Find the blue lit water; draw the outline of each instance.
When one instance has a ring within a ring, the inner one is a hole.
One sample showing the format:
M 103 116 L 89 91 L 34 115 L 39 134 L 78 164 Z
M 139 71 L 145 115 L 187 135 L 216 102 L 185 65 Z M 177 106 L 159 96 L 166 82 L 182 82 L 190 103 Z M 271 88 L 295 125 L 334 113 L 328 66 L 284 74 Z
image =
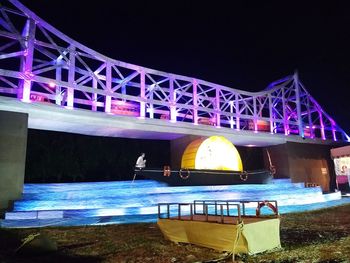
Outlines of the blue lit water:
M 147 222 L 156 222 L 158 211 L 158 203 L 180 202 L 187 203 L 196 200 L 277 200 L 280 213 L 298 212 L 328 207 L 350 202 L 350 198 L 341 198 L 340 192 L 324 195 L 319 187 L 305 188 L 303 183 L 292 184 L 288 179 L 274 180 L 271 184 L 257 185 L 204 186 L 182 187 L 170 187 L 163 183 L 150 180 L 123 181 L 113 182 L 73 183 L 51 184 L 25 184 L 22 199 L 15 202 L 13 210 L 6 213 L 5 220 L 0 221 L 0 227 L 30 227 L 56 225 L 80 225 L 113 224 Z

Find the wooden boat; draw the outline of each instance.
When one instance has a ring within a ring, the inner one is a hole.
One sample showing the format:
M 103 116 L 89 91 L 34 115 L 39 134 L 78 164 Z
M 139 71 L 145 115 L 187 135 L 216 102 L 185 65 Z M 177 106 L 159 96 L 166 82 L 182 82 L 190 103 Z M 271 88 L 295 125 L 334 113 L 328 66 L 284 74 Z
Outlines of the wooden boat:
M 247 184 L 267 184 L 272 180 L 273 176 L 273 171 L 263 169 L 259 170 L 238 172 L 239 171 L 233 171 L 209 170 L 187 169 L 180 169 L 170 170 L 170 166 L 165 166 L 164 169 L 150 168 L 135 168 L 135 176 L 138 178 L 146 178 L 155 180 L 166 183 L 171 186 L 192 186 L 215 185 L 224 185 Z
M 215 185 L 255 184 L 266 184 L 271 181 L 276 170 L 271 161 L 270 155 L 267 150 L 267 154 L 269 161 L 269 169 L 262 169 L 247 171 L 244 170 L 239 153 L 232 143 L 223 136 L 212 136 L 208 138 L 200 138 L 191 142 L 186 148 L 182 156 L 181 165 L 182 169 L 171 169 L 170 166 L 164 166 L 163 169 L 151 168 L 135 168 L 135 172 L 134 177 L 151 179 L 166 183 L 172 186 L 192 186 Z

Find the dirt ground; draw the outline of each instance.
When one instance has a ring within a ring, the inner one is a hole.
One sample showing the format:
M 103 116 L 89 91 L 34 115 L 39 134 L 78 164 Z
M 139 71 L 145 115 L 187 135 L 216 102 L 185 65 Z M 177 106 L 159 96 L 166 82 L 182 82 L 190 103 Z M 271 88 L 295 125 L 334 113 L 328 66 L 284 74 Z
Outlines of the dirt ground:
M 55 227 L 24 229 L 0 229 L 0 263 L 11 262 L 88 262 L 110 262 L 127 263 L 146 262 L 156 263 L 219 262 L 232 262 L 232 257 L 222 252 L 189 244 L 176 244 L 165 239 L 156 224 L 130 224 L 127 225 L 91 226 L 81 227 Z M 304 213 L 285 214 L 281 216 L 281 237 L 282 249 L 272 252 L 268 252 L 256 255 L 236 255 L 236 261 L 243 262 L 350 262 L 350 204 L 333 208 Z M 58 248 L 56 252 L 45 254 L 24 253 L 25 249 L 20 249 L 16 252 L 22 243 L 22 239 L 36 233 L 40 233 L 42 237 L 46 237 L 51 241 L 56 242 Z

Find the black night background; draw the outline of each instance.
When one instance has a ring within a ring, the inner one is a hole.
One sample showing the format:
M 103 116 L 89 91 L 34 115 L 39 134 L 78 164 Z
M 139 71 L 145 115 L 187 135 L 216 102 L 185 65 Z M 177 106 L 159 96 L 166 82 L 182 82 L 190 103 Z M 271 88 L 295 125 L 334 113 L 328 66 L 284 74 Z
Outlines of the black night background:
M 311 94 L 331 117 L 349 134 L 350 130 L 349 119 L 350 115 L 348 89 L 350 82 L 350 36 L 348 27 L 350 23 L 349 8 L 343 1 L 324 2 L 304 1 L 159 1 L 101 1 L 97 2 L 79 1 L 34 1 L 25 0 L 21 2 L 43 19 L 67 35 L 92 49 L 115 59 L 159 70 L 201 79 L 238 89 L 250 91 L 258 91 L 264 89 L 270 83 L 298 71 L 300 80 Z M 26 181 L 78 181 L 111 180 L 130 179 L 133 165 L 140 151 L 146 151 L 148 161 L 155 166 L 162 165 L 169 160 L 169 142 L 96 137 L 43 131 L 30 130 L 28 139 Z M 120 178 L 121 174 L 125 174 L 125 178 Z M 64 172 L 66 168 L 71 174 Z

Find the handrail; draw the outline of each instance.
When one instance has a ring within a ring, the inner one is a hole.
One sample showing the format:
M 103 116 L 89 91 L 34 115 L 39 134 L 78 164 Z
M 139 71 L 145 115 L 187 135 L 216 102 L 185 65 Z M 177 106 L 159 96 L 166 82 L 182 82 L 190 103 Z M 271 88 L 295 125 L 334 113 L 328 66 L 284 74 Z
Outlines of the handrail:
M 263 217 L 260 212 L 260 209 L 265 205 L 272 209 L 274 213 L 274 216 L 278 216 L 278 206 L 276 200 L 195 200 L 191 203 L 158 203 L 158 219 L 169 219 L 186 220 L 195 221 L 197 216 L 204 216 L 206 222 L 210 222 L 210 217 L 220 217 L 219 223 L 225 223 L 225 218 L 237 218 L 238 223 L 242 222 L 242 217 Z M 256 215 L 248 215 L 246 208 L 249 203 L 256 205 Z M 165 207 L 166 211 L 163 211 L 162 207 Z M 184 207 L 188 207 L 187 211 Z M 174 214 L 172 217 L 172 213 Z

